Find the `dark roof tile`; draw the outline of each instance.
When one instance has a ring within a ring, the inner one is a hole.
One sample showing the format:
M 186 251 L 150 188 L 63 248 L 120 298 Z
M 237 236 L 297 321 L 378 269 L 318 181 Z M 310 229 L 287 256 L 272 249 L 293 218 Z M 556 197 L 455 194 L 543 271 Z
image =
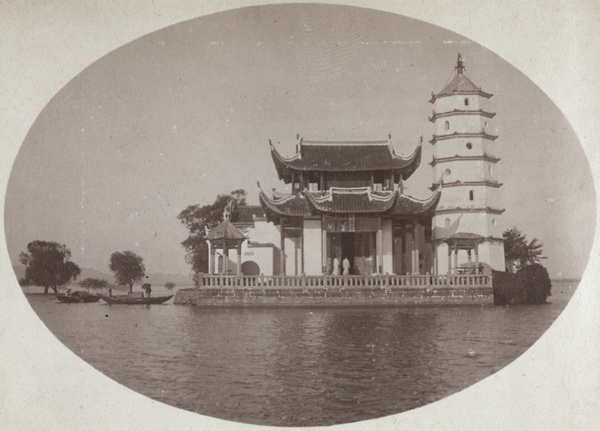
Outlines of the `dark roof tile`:
M 331 172 L 384 171 L 392 171 L 406 179 L 413 173 L 420 164 L 421 152 L 421 144 L 418 145 L 413 154 L 407 157 L 401 157 L 396 155 L 389 141 L 349 141 L 345 142 L 333 141 L 302 141 L 298 153 L 290 158 L 282 157 L 271 143 L 271 151 L 275 166 L 278 172 L 279 178 L 289 183 L 292 171 Z

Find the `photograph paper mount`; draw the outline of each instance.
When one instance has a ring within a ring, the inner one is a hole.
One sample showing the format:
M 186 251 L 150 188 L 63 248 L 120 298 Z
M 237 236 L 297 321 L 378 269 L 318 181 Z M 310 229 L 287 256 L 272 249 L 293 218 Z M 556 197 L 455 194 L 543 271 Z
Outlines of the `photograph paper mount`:
M 594 429 L 600 425 L 596 404 L 600 393 L 600 378 L 597 365 L 600 358 L 600 342 L 594 330 L 600 327 L 599 296 L 595 283 L 599 275 L 598 230 L 587 269 L 576 293 L 564 312 L 536 344 L 510 365 L 481 382 L 435 403 L 393 416 L 341 426 L 345 429 L 363 429 L 367 426 L 394 430 L 431 429 Z M 2 352 L 0 362 L 1 383 L 5 389 L 0 401 L 0 421 L 8 429 L 187 429 L 204 427 L 218 429 L 251 429 L 247 425 L 223 421 L 180 410 L 146 398 L 104 376 L 62 345 L 46 328 L 28 304 L 21 292 L 9 260 L 3 231 L 1 268 L 3 296 L 0 324 Z M 3 148 L 1 171 L 3 200 L 12 164 L 29 128 L 49 100 L 71 79 L 95 60 L 128 42 L 151 32 L 175 23 L 231 8 L 261 4 L 247 1 L 231 3 L 229 7 L 213 1 L 199 5 L 184 0 L 172 6 L 123 1 L 119 9 L 108 3 L 33 5 L 29 7 L 6 5 L 0 6 L 5 32 L 2 48 L 5 60 L 1 89 Z M 513 0 L 479 5 L 471 1 L 386 3 L 382 2 L 345 2 L 340 4 L 373 8 L 412 17 L 456 32 L 492 50 L 530 78 L 556 103 L 577 133 L 590 163 L 595 183 L 599 182 L 597 119 L 600 113 L 600 87 L 597 72 L 600 68 L 600 56 L 591 44 L 600 34 L 595 17 L 599 16 L 600 6 L 592 2 L 575 3 L 564 0 L 549 3 L 538 0 L 525 4 Z M 75 413 L 59 406 L 76 406 Z

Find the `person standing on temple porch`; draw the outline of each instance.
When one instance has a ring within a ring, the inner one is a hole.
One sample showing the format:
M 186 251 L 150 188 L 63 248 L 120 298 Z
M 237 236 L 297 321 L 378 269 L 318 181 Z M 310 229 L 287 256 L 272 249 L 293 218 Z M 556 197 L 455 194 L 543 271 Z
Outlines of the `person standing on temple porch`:
M 347 257 L 344 257 L 342 265 L 343 265 L 343 275 L 349 275 L 350 271 L 350 263 Z
M 333 260 L 333 268 L 332 275 L 338 276 L 339 274 L 340 276 L 340 263 L 337 255 L 336 255 Z

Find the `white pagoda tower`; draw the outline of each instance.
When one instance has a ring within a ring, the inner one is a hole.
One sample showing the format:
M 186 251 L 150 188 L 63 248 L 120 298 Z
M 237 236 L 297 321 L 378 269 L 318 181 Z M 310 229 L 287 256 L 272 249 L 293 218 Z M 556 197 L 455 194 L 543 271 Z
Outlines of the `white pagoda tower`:
M 491 120 L 496 114 L 489 111 L 488 106 L 492 94 L 484 92 L 465 75 L 465 67 L 460 54 L 457 59 L 455 75 L 439 93 L 432 94 L 433 114 L 430 119 L 436 129 L 430 142 L 434 147 L 432 164 L 434 177 L 432 188 L 442 185 L 441 199 L 435 211 L 432 223 L 435 254 L 434 272 L 439 274 L 476 273 L 480 271 L 505 269 L 504 246 L 500 217 L 504 211 L 500 204 L 500 183 L 497 178 L 496 165 L 500 159 L 496 155 L 496 136 L 489 133 Z

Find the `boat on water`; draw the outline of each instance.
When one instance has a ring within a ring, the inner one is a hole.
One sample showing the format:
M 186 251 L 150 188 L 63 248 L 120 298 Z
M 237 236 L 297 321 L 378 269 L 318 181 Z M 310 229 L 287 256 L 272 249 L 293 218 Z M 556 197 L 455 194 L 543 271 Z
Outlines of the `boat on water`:
M 160 304 L 165 302 L 172 298 L 175 295 L 161 296 L 146 296 L 146 297 L 135 295 L 126 295 L 112 296 L 100 295 L 101 299 L 109 304 L 127 304 L 131 305 L 136 304 Z
M 66 303 L 86 303 L 97 302 L 100 300 L 100 296 L 96 295 L 83 291 L 77 291 L 72 293 L 66 294 L 56 293 L 55 295 L 57 299 L 61 302 Z

